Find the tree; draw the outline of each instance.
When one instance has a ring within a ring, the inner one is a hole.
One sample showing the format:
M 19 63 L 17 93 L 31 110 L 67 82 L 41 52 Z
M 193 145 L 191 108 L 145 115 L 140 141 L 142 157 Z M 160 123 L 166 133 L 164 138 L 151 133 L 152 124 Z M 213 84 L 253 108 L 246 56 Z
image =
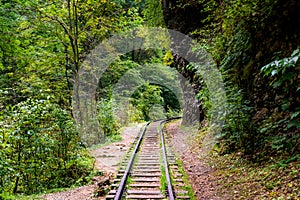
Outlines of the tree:
M 145 121 L 149 121 L 150 119 L 149 112 L 150 114 L 151 107 L 157 104 L 162 105 L 163 105 L 163 99 L 161 96 L 162 91 L 161 91 L 160 87 L 155 85 L 151 85 L 148 83 L 147 83 L 142 86 L 138 88 L 138 90 L 133 93 L 131 102 L 136 108 L 142 112 L 142 116 Z

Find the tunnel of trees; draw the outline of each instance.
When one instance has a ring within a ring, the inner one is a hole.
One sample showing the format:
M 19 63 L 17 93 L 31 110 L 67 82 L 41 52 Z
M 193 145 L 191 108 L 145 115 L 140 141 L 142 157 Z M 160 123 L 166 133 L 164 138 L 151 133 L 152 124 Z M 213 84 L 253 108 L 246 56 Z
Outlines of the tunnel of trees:
M 75 184 L 85 184 L 83 177 L 91 173 L 93 160 L 87 153 L 75 123 L 72 105 L 72 96 L 75 89 L 74 84 L 82 63 L 99 43 L 112 35 L 143 26 L 166 28 L 178 31 L 196 40 L 194 50 L 204 49 L 211 55 L 222 77 L 226 91 L 227 106 L 221 136 L 217 144 L 220 154 L 239 152 L 254 162 L 278 157 L 287 163 L 299 160 L 300 126 L 300 2 L 296 0 L 277 0 L 271 1 L 249 0 L 226 0 L 222 1 L 208 0 L 163 0 L 162 2 L 153 0 L 138 1 L 126 0 L 54 0 L 50 1 L 30 0 L 0 0 L 0 170 L 0 198 L 18 193 L 27 194 L 39 193 L 49 189 L 65 187 Z M 95 142 L 105 142 L 107 138 L 118 135 L 120 126 L 135 122 L 150 120 L 149 112 L 152 105 L 156 105 L 158 110 L 165 110 L 155 117 L 178 115 L 181 111 L 180 101 L 174 92 L 167 87 L 175 83 L 182 86 L 175 72 L 179 72 L 189 83 L 195 92 L 190 99 L 185 106 L 187 120 L 194 111 L 198 110 L 202 125 L 211 118 L 211 103 L 207 85 L 203 79 L 186 59 L 167 49 L 141 49 L 117 56 L 116 60 L 108 67 L 99 80 L 95 97 L 101 139 Z M 136 91 L 122 90 L 131 94 L 130 104 L 122 110 L 130 111 L 116 116 L 114 110 L 122 104 L 115 104 L 118 96 L 114 96 L 114 87 L 126 73 L 130 78 L 127 83 L 142 85 Z M 165 74 L 169 83 L 162 85 L 142 80 L 142 69 L 147 69 L 150 77 L 157 80 L 158 74 Z M 148 64 L 162 65 L 159 70 L 148 69 Z

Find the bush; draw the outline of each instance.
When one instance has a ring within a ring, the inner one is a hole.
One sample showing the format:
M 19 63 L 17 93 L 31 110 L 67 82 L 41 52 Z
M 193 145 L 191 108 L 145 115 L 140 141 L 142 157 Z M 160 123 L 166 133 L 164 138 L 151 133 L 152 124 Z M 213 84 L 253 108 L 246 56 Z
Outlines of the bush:
M 113 109 L 113 104 L 112 100 L 102 99 L 98 102 L 98 118 L 101 130 L 102 130 L 106 138 L 108 136 L 118 135 L 120 134 L 118 130 L 119 130 L 119 126 L 115 117 Z
M 48 100 L 32 100 L 30 99 L 20 103 L 8 110 L 9 115 L 4 122 L 5 126 L 0 128 L 2 144 L 0 146 L 0 152 L 1 156 L 0 165 L 0 192 L 17 193 L 29 194 L 42 192 L 47 189 L 62 187 L 68 187 L 77 181 L 77 179 L 86 174 L 90 173 L 93 168 L 82 162 L 88 158 L 80 154 L 82 150 L 80 146 L 79 137 L 75 129 L 74 123 L 68 112 L 62 109 L 57 105 L 52 103 Z
M 233 86 L 228 85 L 227 88 L 227 112 L 223 128 L 221 140 L 220 146 L 221 144 L 223 153 L 227 153 L 235 151 L 240 151 L 248 155 L 254 152 L 255 145 L 256 131 L 252 122 L 251 119 L 253 109 L 250 105 L 249 101 L 243 99 L 243 95 L 242 91 Z

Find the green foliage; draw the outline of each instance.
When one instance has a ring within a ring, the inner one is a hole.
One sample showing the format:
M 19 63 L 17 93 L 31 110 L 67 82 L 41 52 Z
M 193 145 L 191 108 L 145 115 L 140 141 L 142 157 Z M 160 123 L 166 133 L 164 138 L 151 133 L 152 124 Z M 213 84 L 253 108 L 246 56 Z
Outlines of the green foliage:
M 270 86 L 278 92 L 276 93 L 292 93 L 288 96 L 282 95 L 284 97 L 277 102 L 280 106 L 281 111 L 278 115 L 271 116 L 267 119 L 264 122 L 260 127 L 260 132 L 265 136 L 264 141 L 265 145 L 269 147 L 274 154 L 281 152 L 281 153 L 288 152 L 292 155 L 296 153 L 299 149 L 299 141 L 300 137 L 297 131 L 300 127 L 299 116 L 300 110 L 299 103 L 299 99 L 297 103 L 297 94 L 300 82 L 299 81 L 298 73 L 299 67 L 300 47 L 294 50 L 290 57 L 285 58 L 274 61 L 268 64 L 261 68 L 261 73 L 270 80 Z M 288 113 L 287 116 L 280 116 L 284 113 Z M 281 133 L 277 133 L 279 129 Z
M 202 86 L 201 90 L 197 93 L 196 97 L 201 101 L 202 109 L 206 118 L 209 119 L 211 118 L 211 112 L 210 114 L 211 108 L 211 102 L 209 96 L 209 91 L 203 79 L 202 79 L 198 82 L 200 82 Z
M 146 19 L 146 24 L 147 26 L 158 27 L 164 27 L 164 23 L 162 6 L 162 2 L 160 1 L 150 0 L 146 0 L 145 2 L 145 6 L 142 13 L 143 14 L 145 19 Z
M 131 69 L 133 69 L 136 67 L 138 67 L 138 63 L 131 61 L 133 60 L 128 59 L 128 60 L 121 61 L 123 60 L 117 60 L 117 62 L 112 63 L 108 68 L 103 74 L 99 81 L 99 86 L 98 91 L 97 98 L 102 99 L 110 99 L 112 95 L 113 87 L 118 82 L 121 77 Z M 134 75 L 135 71 L 133 70 L 128 72 L 132 74 L 136 77 L 140 75 L 138 74 Z M 140 80 L 140 78 L 133 78 L 133 80 L 141 81 Z
M 234 50 L 232 55 L 245 52 L 249 48 L 237 50 L 242 47 L 237 44 L 241 44 L 243 46 L 248 44 L 243 43 L 244 37 L 238 33 L 244 30 L 256 30 L 259 24 L 265 23 L 265 19 L 272 14 L 272 11 L 277 1 L 264 1 L 254 0 L 256 1 L 248 0 L 235 0 L 218 2 L 213 0 L 200 0 L 199 2 L 202 6 L 204 19 L 202 19 L 203 26 L 198 30 L 196 30 L 192 33 L 199 36 L 200 41 L 204 46 L 212 55 L 219 64 L 227 54 L 231 55 L 231 50 Z M 252 38 L 247 36 L 246 40 Z M 239 43 L 234 43 L 233 39 L 238 42 Z M 234 63 L 238 66 L 238 62 Z M 241 36 L 240 40 L 237 38 Z
M 135 106 L 137 110 L 141 111 L 142 115 L 143 116 L 140 116 L 143 120 L 148 121 L 150 120 L 150 111 L 153 106 L 157 104 L 158 104 L 162 105 L 164 100 L 161 96 L 161 92 L 162 92 L 159 86 L 148 84 L 150 83 L 147 83 L 142 86 L 138 88 L 138 90 L 133 93 L 131 102 L 133 106 Z
M 293 51 L 293 52 L 290 57 L 279 60 L 276 60 L 268 64 L 261 68 L 261 72 L 266 76 L 271 76 L 273 79 L 270 84 L 273 88 L 278 88 L 280 87 L 286 91 L 290 90 L 292 86 L 295 91 L 293 92 L 296 92 L 300 86 L 300 85 L 294 84 L 297 83 L 298 77 L 297 71 L 295 71 L 295 69 L 298 63 L 298 61 L 300 57 L 300 47 Z
M 166 117 L 166 113 L 164 112 L 166 112 L 163 106 L 161 105 L 153 105 L 150 110 L 149 113 L 149 118 L 152 120 L 161 119 L 165 119 Z
M 203 6 L 203 18 L 199 30 L 194 30 L 193 34 L 197 37 L 201 44 L 213 57 L 222 72 L 225 82 L 230 84 L 226 86 L 228 103 L 228 110 L 223 131 L 223 136 L 220 144 L 225 152 L 239 151 L 252 154 L 260 152 L 264 155 L 286 153 L 293 156 L 299 149 L 299 90 L 299 63 L 300 51 L 299 47 L 287 58 L 279 58 L 261 68 L 261 63 L 270 59 L 275 50 L 280 51 L 285 55 L 289 52 L 291 47 L 299 44 L 287 40 L 291 34 L 297 35 L 296 28 L 285 31 L 278 27 L 285 23 L 284 21 L 294 17 L 292 8 L 286 8 L 291 4 L 299 6 L 295 1 L 286 2 L 282 1 L 237 0 L 226 1 L 201 0 L 197 2 Z M 204 88 L 198 95 L 199 99 L 203 99 L 204 110 L 209 110 L 209 99 Z M 264 75 L 265 79 L 259 78 L 259 72 Z M 271 87 L 265 86 L 267 82 Z
M 118 135 L 120 134 L 118 130 L 119 128 L 118 124 L 114 115 L 113 106 L 113 101 L 111 100 L 101 99 L 103 100 L 98 101 L 98 117 L 101 129 L 102 129 L 106 137 L 107 136 Z
M 166 116 L 164 117 L 170 118 L 175 117 L 182 116 L 182 111 L 180 110 L 175 110 L 168 107 L 167 111 L 164 115 Z
M 221 140 L 222 142 L 218 145 L 222 146 L 221 150 L 225 153 L 236 151 L 240 151 L 246 154 L 251 154 L 254 152 L 256 139 L 256 131 L 253 124 L 251 120 L 251 113 L 254 109 L 249 105 L 249 101 L 244 100 L 242 91 L 237 89 L 238 88 L 228 84 L 226 88 L 227 88 L 227 111 L 223 128 Z
M 161 91 L 162 91 L 161 95 L 164 101 L 163 102 L 163 108 L 166 112 L 171 113 L 176 113 L 180 112 L 180 104 L 178 98 L 169 88 L 162 86 L 160 86 Z
M 84 152 L 71 115 L 71 92 L 73 88 L 73 80 L 87 54 L 102 40 L 117 32 L 139 26 L 144 22 L 140 9 L 144 3 L 132 1 L 110 1 L 82 0 L 74 1 L 70 0 L 62 1 L 55 0 L 50 2 L 26 0 L 14 0 L 10 1 L 1 1 L 0 10 L 0 190 L 1 198 L 15 198 L 9 196 L 13 193 L 20 193 L 29 194 L 42 192 L 51 188 L 69 187 L 70 185 L 85 182 L 85 176 L 89 174 L 92 166 L 92 159 Z M 105 134 L 113 138 L 118 138 L 118 126 L 113 115 L 111 95 L 111 85 L 116 82 L 126 71 L 137 64 L 127 61 L 123 63 L 113 66 L 100 84 L 105 85 L 97 97 L 98 102 L 100 125 Z M 153 51 L 148 51 L 153 55 L 160 54 Z
M 262 125 L 259 128 L 259 129 L 262 139 L 261 139 L 264 144 L 265 148 L 269 148 L 269 154 L 281 154 L 288 153 L 291 155 L 296 155 L 299 150 L 299 142 L 300 138 L 299 134 L 297 134 L 296 130 L 299 130 L 300 127 L 299 118 L 297 118 L 300 112 L 296 110 L 290 117 L 277 120 L 276 120 L 272 117 L 271 117 L 264 121 Z M 280 130 L 280 133 L 278 134 L 278 130 Z
M 48 100 L 33 100 L 29 99 L 25 102 L 21 102 L 10 109 L 9 116 L 5 120 L 5 127 L 0 129 L 2 136 L 1 138 L 2 142 L 0 147 L 1 153 L 0 170 L 1 176 L 0 183 L 1 192 L 30 194 L 42 192 L 47 189 L 59 187 L 67 187 L 75 183 L 81 176 L 87 175 L 91 172 L 91 167 L 90 163 L 85 163 L 88 157 L 81 153 L 80 142 L 74 124 L 67 111 L 60 108 L 55 104 L 53 104 Z
M 160 64 L 145 64 L 141 66 L 136 62 L 132 62 L 130 55 L 126 55 L 119 60 L 118 60 L 109 67 L 100 79 L 99 96 L 96 97 L 109 98 L 115 98 L 117 114 L 117 121 L 121 124 L 127 124 L 131 122 L 140 122 L 146 119 L 155 119 L 164 117 L 166 112 L 179 112 L 180 108 L 181 92 L 179 83 L 177 80 L 177 75 L 174 70 L 172 70 Z M 162 63 L 163 55 L 156 57 L 158 54 L 150 55 L 151 59 L 150 63 Z M 157 93 L 153 96 L 149 94 L 149 90 L 142 89 L 146 83 L 146 88 L 155 88 L 161 92 Z M 153 100 L 158 97 L 161 100 Z M 129 105 L 126 103 L 129 99 Z M 151 98 L 147 100 L 148 96 Z

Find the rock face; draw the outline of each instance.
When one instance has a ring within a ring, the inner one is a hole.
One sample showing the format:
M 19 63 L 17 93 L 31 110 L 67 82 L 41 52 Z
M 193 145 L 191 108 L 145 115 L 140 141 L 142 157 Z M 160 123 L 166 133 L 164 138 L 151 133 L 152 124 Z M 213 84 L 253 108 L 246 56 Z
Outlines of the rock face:
M 163 12 L 165 21 L 168 28 L 174 30 L 178 31 L 185 34 L 189 34 L 191 32 L 195 30 L 200 27 L 199 26 L 200 20 L 204 18 L 202 15 L 202 7 L 197 1 L 193 0 L 192 1 L 186 0 L 178 0 L 180 1 L 172 0 L 164 0 L 163 3 Z
M 201 88 L 199 81 L 199 77 L 194 70 L 187 70 L 186 67 L 189 63 L 185 58 L 173 51 L 173 62 L 171 65 L 171 67 L 176 69 L 182 75 L 189 80 L 189 83 L 185 82 L 185 80 L 181 80 L 180 83 L 182 88 L 185 101 L 184 108 L 183 116 L 182 125 L 187 126 L 194 125 L 200 121 L 204 120 L 204 113 L 200 102 L 196 100 L 195 96 Z M 199 19 L 204 18 L 201 15 L 201 8 L 199 4 L 195 1 L 175 1 L 163 0 L 163 11 L 164 19 L 168 29 L 174 30 L 187 35 L 192 38 L 192 37 L 189 33 L 196 29 L 199 25 Z M 186 89 L 188 84 L 189 85 L 193 86 L 194 94 L 190 89 Z M 185 41 L 181 41 L 182 45 L 187 45 L 186 44 Z M 182 6 L 177 6 L 180 4 Z

